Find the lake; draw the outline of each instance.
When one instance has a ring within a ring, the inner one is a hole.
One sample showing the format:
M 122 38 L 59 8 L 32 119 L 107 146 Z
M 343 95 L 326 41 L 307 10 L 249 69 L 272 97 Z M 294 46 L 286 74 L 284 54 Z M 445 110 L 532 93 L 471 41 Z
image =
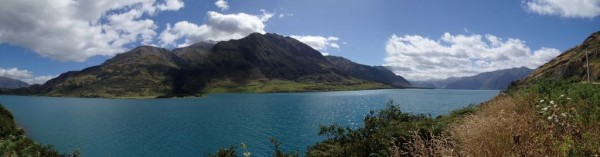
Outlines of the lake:
M 0 96 L 0 103 L 12 112 L 18 124 L 25 129 L 28 136 L 40 143 L 54 145 L 59 151 L 68 152 L 77 148 L 84 156 L 202 156 L 207 152 L 214 153 L 220 148 L 225 148 L 232 145 L 241 148 L 240 143 L 246 143 L 253 156 L 270 156 L 273 149 L 269 138 L 274 137 L 283 142 L 283 150 L 299 150 L 302 154 L 308 147 L 324 138 L 317 135 L 320 125 L 337 123 L 345 126 L 360 127 L 363 119 L 370 110 L 384 109 L 388 100 L 393 99 L 405 112 L 429 114 L 434 117 L 469 105 L 486 101 L 499 94 L 498 90 L 450 90 L 416 89 L 390 89 L 383 90 L 295 93 L 241 94 L 214 94 L 199 98 L 127 100 L 123 99 L 72 98 L 15 96 Z

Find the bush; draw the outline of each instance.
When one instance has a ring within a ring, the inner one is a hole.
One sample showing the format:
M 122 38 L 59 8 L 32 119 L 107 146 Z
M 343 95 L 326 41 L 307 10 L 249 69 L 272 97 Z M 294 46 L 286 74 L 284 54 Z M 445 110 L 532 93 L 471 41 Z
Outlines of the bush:
M 372 111 L 364 118 L 364 127 L 356 129 L 339 126 L 337 123 L 329 126 L 322 126 L 319 135 L 328 137 L 325 140 L 308 148 L 307 156 L 391 156 L 400 152 L 406 152 L 413 151 L 413 147 L 409 147 L 408 144 L 417 140 L 428 141 L 434 138 L 442 136 L 444 128 L 450 123 L 456 119 L 465 115 L 473 112 L 473 106 L 460 110 L 456 111 L 448 116 L 440 116 L 435 119 L 421 114 L 411 114 L 400 111 L 401 109 L 390 100 L 387 104 L 387 108 L 377 112 Z M 431 145 L 431 143 L 426 143 L 426 145 Z

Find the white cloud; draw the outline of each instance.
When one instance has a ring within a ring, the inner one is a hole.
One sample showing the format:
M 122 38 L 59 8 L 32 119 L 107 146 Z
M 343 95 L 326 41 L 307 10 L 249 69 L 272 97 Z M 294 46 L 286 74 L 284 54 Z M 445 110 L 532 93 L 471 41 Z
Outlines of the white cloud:
M 8 69 L 0 68 L 0 76 L 8 77 L 10 78 L 17 79 L 28 78 L 32 77 L 32 73 L 30 71 L 26 70 L 20 70 L 17 68 L 13 67 Z
M 199 25 L 186 21 L 182 21 L 178 22 L 173 25 L 167 23 L 167 28 L 159 35 L 161 46 L 175 46 L 180 47 L 190 45 L 197 42 L 209 40 L 220 41 L 242 38 L 254 32 L 265 33 L 264 29 L 266 25 L 265 24 L 274 14 L 261 10 L 263 15 L 252 15 L 244 13 L 230 14 L 223 14 L 211 11 L 208 12 L 206 18 L 206 24 Z M 178 39 L 184 39 L 184 43 L 178 43 Z
M 551 48 L 543 48 L 533 51 L 521 40 L 512 38 L 504 39 L 491 35 L 453 35 L 446 33 L 438 40 L 434 40 L 417 35 L 408 35 L 402 36 L 392 35 L 386 45 L 386 49 L 387 55 L 385 59 L 386 65 L 391 67 L 396 74 L 400 75 L 412 80 L 441 79 L 448 77 L 458 77 L 474 75 L 479 73 L 484 72 L 523 66 L 530 68 L 536 68 L 560 54 L 559 50 Z
M 285 14 L 282 13 L 278 15 L 278 18 L 291 17 L 295 15 L 291 13 L 287 13 Z
M 48 80 L 56 77 L 58 76 L 52 76 L 50 75 L 33 77 L 32 72 L 28 70 L 21 70 L 17 68 L 13 67 L 8 69 L 0 68 L 0 76 L 8 77 L 26 82 L 30 84 L 42 84 L 46 82 Z
M 529 11 L 543 15 L 557 15 L 561 17 L 572 18 L 593 18 L 600 15 L 600 0 L 524 0 L 523 3 L 524 7 Z
M 226 10 L 230 9 L 229 8 L 228 2 L 227 2 L 224 0 L 217 0 L 214 4 L 223 11 Z
M 306 35 L 308 36 L 291 35 L 290 37 L 294 38 L 310 46 L 314 49 L 319 51 L 325 55 L 329 55 L 325 51 L 329 48 L 338 49 L 341 47 L 336 43 L 340 40 L 339 39 L 338 37 L 330 36 L 331 37 L 318 36 Z
M 39 76 L 31 78 L 30 78 L 25 79 L 21 80 L 31 85 L 34 84 L 43 84 L 49 80 L 57 77 L 56 75 L 52 76 L 54 75 L 47 75 L 43 76 Z
M 107 0 L 41 0 L 37 1 L 7 0 L 0 6 L 0 43 L 12 44 L 28 48 L 43 56 L 64 61 L 83 61 L 92 56 L 101 55 L 109 56 L 125 51 L 125 45 L 139 43 L 146 44 L 151 42 L 156 35 L 155 31 L 157 27 L 152 19 L 144 19 L 143 15 L 151 16 L 166 10 L 177 10 L 183 7 L 183 3 L 179 0 L 133 0 L 129 1 Z

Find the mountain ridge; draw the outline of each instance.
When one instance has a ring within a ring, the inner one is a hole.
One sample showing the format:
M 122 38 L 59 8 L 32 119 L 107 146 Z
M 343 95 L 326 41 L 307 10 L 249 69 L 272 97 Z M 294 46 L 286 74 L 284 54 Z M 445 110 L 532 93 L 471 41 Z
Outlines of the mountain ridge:
M 285 92 L 346 90 L 392 88 L 392 83 L 368 81 L 354 77 L 339 69 L 318 51 L 307 45 L 293 38 L 271 33 L 262 34 L 258 33 L 253 33 L 241 39 L 216 42 L 201 42 L 185 47 L 170 50 L 152 46 L 140 46 L 115 56 L 96 66 L 92 66 L 79 71 L 72 71 L 66 72 L 53 79 L 49 80 L 45 84 L 14 90 L 13 93 L 55 96 L 84 97 L 137 98 L 168 97 L 175 96 L 196 96 L 208 93 L 239 92 Z
M 29 84 L 20 80 L 7 77 L 1 76 L 0 77 L 0 88 L 9 89 L 20 88 L 24 87 L 28 87 L 29 85 Z
M 368 81 L 379 82 L 391 85 L 397 88 L 412 88 L 412 85 L 404 78 L 393 73 L 393 72 L 382 66 L 370 66 L 357 63 L 343 57 L 337 56 L 324 56 L 339 69 L 349 74 L 354 77 Z

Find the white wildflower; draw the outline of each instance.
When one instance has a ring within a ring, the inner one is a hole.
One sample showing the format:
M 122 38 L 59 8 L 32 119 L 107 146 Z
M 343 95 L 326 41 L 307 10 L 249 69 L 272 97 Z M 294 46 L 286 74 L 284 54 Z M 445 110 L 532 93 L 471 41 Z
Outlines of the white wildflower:
M 566 117 L 568 115 L 565 113 L 561 113 L 561 114 L 562 117 Z
M 558 106 L 556 105 L 552 106 L 555 108 Z
M 549 101 L 551 102 L 549 103 L 554 105 L 554 101 Z
M 571 100 L 571 98 L 569 97 L 565 98 L 568 100 Z
M 545 107 L 540 110 L 545 111 L 548 109 L 548 108 L 549 107 Z
M 565 96 L 565 94 L 561 94 L 560 96 L 561 98 Z
M 548 118 L 548 120 L 552 120 L 553 117 L 552 116 L 548 116 L 547 120 Z
M 543 98 L 541 101 L 540 99 L 540 103 L 543 103 L 544 102 Z

